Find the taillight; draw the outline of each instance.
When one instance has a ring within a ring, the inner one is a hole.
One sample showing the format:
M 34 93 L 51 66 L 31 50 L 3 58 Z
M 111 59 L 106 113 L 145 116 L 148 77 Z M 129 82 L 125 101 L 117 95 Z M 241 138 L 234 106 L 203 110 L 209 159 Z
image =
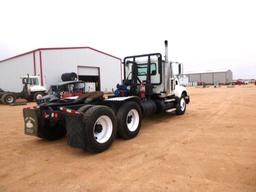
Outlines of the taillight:
M 43 112 L 43 117 L 45 118 L 49 118 L 49 114 L 47 112 Z
M 51 112 L 51 118 L 53 118 L 58 119 L 59 115 L 57 112 L 53 112 L 52 114 Z
M 59 115 L 56 111 L 54 114 L 54 118 L 56 119 L 60 116 Z

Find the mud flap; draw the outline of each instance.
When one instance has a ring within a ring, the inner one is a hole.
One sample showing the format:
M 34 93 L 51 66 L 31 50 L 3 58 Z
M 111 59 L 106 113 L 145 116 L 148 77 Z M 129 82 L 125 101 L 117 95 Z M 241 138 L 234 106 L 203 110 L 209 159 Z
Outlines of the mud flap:
M 34 136 L 38 136 L 38 129 L 39 125 L 38 121 L 38 117 L 40 114 L 39 109 L 33 109 L 26 108 L 22 110 L 24 111 L 23 112 L 25 127 L 25 131 L 24 129 L 25 134 Z
M 71 114 L 67 114 L 67 113 L 63 116 L 65 116 L 66 123 L 67 137 L 67 143 L 71 146 L 77 148 L 85 148 L 85 134 L 84 129 L 85 125 L 83 122 L 83 115 L 81 114 L 77 115 Z
M 191 103 L 190 102 L 190 97 L 189 96 L 185 96 L 186 105 L 187 104 Z

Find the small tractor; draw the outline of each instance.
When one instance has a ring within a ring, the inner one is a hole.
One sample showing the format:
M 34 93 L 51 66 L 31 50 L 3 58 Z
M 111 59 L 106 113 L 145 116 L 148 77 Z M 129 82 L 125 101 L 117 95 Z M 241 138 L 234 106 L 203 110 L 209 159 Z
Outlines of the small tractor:
M 123 61 L 124 67 L 124 79 L 122 84 L 118 84 L 113 97 L 104 98 L 102 92 L 97 92 L 87 93 L 78 97 L 74 101 L 51 102 L 43 104 L 33 108 L 26 108 L 23 110 L 25 125 L 25 134 L 31 135 L 52 140 L 61 138 L 66 135 L 69 146 L 80 148 L 95 153 L 107 150 L 111 145 L 117 134 L 124 139 L 131 139 L 137 136 L 140 130 L 142 118 L 156 113 L 167 112 L 167 113 L 174 112 L 178 115 L 184 114 L 186 110 L 186 106 L 190 101 L 189 95 L 185 87 L 180 85 L 178 79 L 174 77 L 172 64 L 168 59 L 168 42 L 165 40 L 165 57 L 158 53 L 140 55 L 125 57 Z
M 21 78 L 23 85 L 23 90 L 20 92 L 13 92 L 0 90 L 0 101 L 4 104 L 12 104 L 16 102 L 16 99 L 20 99 L 19 98 L 28 100 L 29 101 L 36 101 L 43 97 L 46 93 L 46 88 L 40 85 L 39 84 L 39 76 L 32 76 L 29 75 L 21 77 Z
M 82 95 L 86 92 L 87 84 L 84 82 L 80 80 L 78 80 L 77 75 L 77 74 L 73 72 L 71 73 L 65 73 L 61 75 L 62 82 L 61 82 L 57 84 L 51 85 L 47 93 L 48 94 L 44 96 L 38 100 L 37 99 L 37 104 L 41 105 L 40 104 L 52 102 L 60 102 L 66 100 L 73 100 L 77 99 L 77 96 L 81 96 Z

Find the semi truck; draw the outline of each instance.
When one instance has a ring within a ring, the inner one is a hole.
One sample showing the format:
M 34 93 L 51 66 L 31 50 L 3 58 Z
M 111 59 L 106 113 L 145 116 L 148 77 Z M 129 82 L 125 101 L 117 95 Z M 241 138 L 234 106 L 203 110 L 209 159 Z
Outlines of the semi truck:
M 174 112 L 178 115 L 183 115 L 190 100 L 188 92 L 184 86 L 179 85 L 179 81 L 173 73 L 172 63 L 168 60 L 168 41 L 165 41 L 165 56 L 163 57 L 161 53 L 155 53 L 131 56 L 125 57 L 123 61 L 124 79 L 122 84 L 118 84 L 113 96 L 106 98 L 103 97 L 103 93 L 99 92 L 94 92 L 83 95 L 72 101 L 45 103 L 34 108 L 26 108 L 23 110 L 25 125 L 25 134 L 36 136 L 48 139 L 58 139 L 67 136 L 67 141 L 70 146 L 79 148 L 96 153 L 107 150 L 112 144 L 117 134 L 124 139 L 131 139 L 136 137 L 140 131 L 142 120 L 143 118 L 154 114 L 163 112 L 168 113 Z

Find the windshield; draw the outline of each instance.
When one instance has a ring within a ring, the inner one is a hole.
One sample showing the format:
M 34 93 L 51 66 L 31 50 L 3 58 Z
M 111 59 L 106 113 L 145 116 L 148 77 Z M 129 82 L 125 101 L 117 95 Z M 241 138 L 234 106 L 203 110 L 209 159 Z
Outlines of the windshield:
M 156 63 L 151 63 L 149 66 L 147 63 L 143 63 L 141 64 L 137 64 L 137 74 L 141 80 L 142 77 L 142 80 L 144 75 L 146 77 L 148 73 L 148 69 L 150 65 L 150 74 L 151 76 L 156 75 L 156 70 L 157 68 Z M 130 64 L 126 64 L 125 69 L 126 74 L 127 78 L 127 80 L 131 80 L 132 78 L 132 73 L 133 65 L 136 65 L 133 63 L 128 63 Z
M 39 85 L 39 83 L 38 78 L 31 78 L 30 81 L 31 85 Z
M 69 84 L 68 87 L 68 91 L 72 93 L 73 92 L 84 92 L 85 90 L 85 83 L 76 83 L 74 84 Z
M 149 65 L 147 64 L 139 64 L 138 67 L 138 76 L 146 76 L 148 72 L 148 69 Z M 150 75 L 155 75 L 156 73 L 156 63 L 151 63 L 150 66 Z
M 27 83 L 31 85 L 39 85 L 39 81 L 38 78 L 29 78 L 29 80 L 26 76 L 26 78 L 22 78 L 23 85 L 24 84 L 26 84 Z
M 52 95 L 56 95 L 57 97 L 58 93 L 62 92 L 61 91 L 59 87 L 55 85 L 52 85 L 49 90 L 48 93 L 48 94 Z

